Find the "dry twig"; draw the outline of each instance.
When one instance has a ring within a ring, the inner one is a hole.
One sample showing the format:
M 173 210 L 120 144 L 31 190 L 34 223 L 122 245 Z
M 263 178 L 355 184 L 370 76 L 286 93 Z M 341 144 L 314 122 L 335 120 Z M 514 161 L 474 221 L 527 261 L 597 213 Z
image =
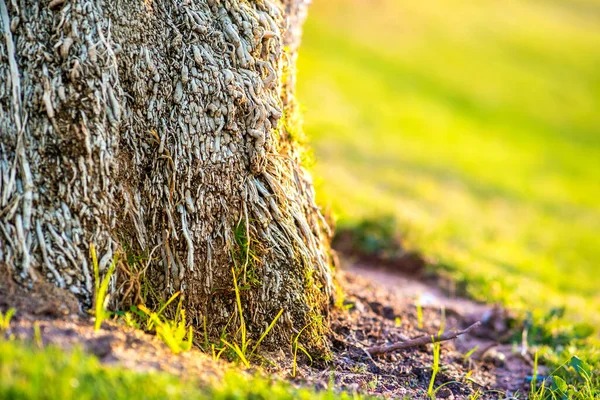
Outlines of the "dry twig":
M 454 339 L 461 335 L 468 333 L 481 325 L 480 320 L 464 330 L 443 333 L 437 335 L 423 336 L 407 341 L 399 342 L 389 345 L 372 346 L 366 350 L 371 355 L 375 355 L 387 353 L 402 349 L 421 346 L 427 344 L 445 341 Z

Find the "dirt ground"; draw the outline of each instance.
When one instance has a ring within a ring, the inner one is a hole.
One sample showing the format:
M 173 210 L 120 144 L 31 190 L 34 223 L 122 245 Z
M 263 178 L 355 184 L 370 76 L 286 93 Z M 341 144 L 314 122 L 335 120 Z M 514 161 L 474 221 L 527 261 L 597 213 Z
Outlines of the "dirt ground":
M 464 328 L 478 321 L 483 324 L 469 333 L 441 344 L 440 369 L 435 380 L 434 388 L 447 384 L 435 394 L 441 399 L 464 399 L 478 393 L 484 399 L 523 397 L 529 386 L 527 379 L 533 372 L 531 358 L 526 349 L 509 342 L 519 335 L 519 328 L 506 310 L 490 305 L 479 304 L 464 298 L 449 295 L 440 280 L 425 280 L 414 267 L 407 276 L 401 265 L 379 265 L 372 260 L 344 259 L 339 279 L 345 293 L 345 310 L 334 310 L 331 320 L 330 344 L 333 354 L 329 361 L 316 361 L 311 365 L 305 357 L 299 357 L 300 364 L 295 378 L 291 378 L 290 348 L 266 355 L 278 366 L 267 369 L 276 379 L 287 379 L 295 385 L 327 389 L 333 382 L 335 389 L 392 398 L 426 399 L 433 366 L 433 346 L 429 344 L 374 356 L 365 351 L 371 346 L 389 344 L 438 333 L 444 323 L 444 332 Z M 51 286 L 39 285 L 34 292 L 27 291 L 5 280 L 0 280 L 0 311 L 13 307 L 18 310 L 8 333 L 24 340 L 33 340 L 35 322 L 39 325 L 44 345 L 55 344 L 67 349 L 78 345 L 96 356 L 104 363 L 142 371 L 162 370 L 170 373 L 196 377 L 203 382 L 219 378 L 231 366 L 222 361 L 216 362 L 196 348 L 179 356 L 174 355 L 155 336 L 111 322 L 106 323 L 98 334 L 94 333 L 92 318 L 80 312 L 74 298 Z
M 481 398 L 504 398 L 526 394 L 529 386 L 527 379 L 533 372 L 531 357 L 523 349 L 507 342 L 519 331 L 519 327 L 511 327 L 513 321 L 508 313 L 501 308 L 477 303 L 461 297 L 450 297 L 434 284 L 385 268 L 375 268 L 371 265 L 346 262 L 346 271 L 341 279 L 346 293 L 347 312 L 337 311 L 333 319 L 331 340 L 335 354 L 330 366 L 317 368 L 302 367 L 302 372 L 309 382 L 315 378 L 323 385 L 334 376 L 336 387 L 392 398 L 426 398 L 433 365 L 433 348 L 431 344 L 371 357 L 364 351 L 370 346 L 400 342 L 425 335 L 436 335 L 440 330 L 441 324 L 445 321 L 444 331 L 460 330 L 480 320 L 483 324 L 469 333 L 441 344 L 440 369 L 433 388 L 451 382 L 437 392 L 437 399 L 467 398 L 479 391 Z M 419 328 L 418 302 L 422 310 L 422 326 Z

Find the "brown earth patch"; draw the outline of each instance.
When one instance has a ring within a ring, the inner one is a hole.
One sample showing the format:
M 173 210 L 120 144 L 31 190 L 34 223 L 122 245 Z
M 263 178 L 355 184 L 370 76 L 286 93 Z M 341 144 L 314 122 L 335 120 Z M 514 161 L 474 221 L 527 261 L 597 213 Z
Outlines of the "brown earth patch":
M 433 361 L 432 345 L 411 348 L 383 355 L 370 357 L 365 350 L 371 346 L 399 342 L 425 335 L 436 335 L 444 322 L 446 331 L 465 328 L 477 321 L 483 322 L 480 327 L 467 334 L 441 344 L 440 369 L 433 388 L 449 383 L 437 393 L 437 398 L 468 398 L 479 391 L 481 398 L 502 398 L 527 392 L 529 387 L 527 379 L 533 372 L 531 357 L 521 348 L 506 342 L 517 328 L 511 326 L 512 318 L 507 311 L 499 307 L 477 303 L 464 298 L 447 296 L 439 288 L 399 273 L 392 273 L 388 268 L 378 269 L 346 261 L 347 268 L 341 279 L 346 295 L 347 310 L 334 313 L 332 327 L 333 360 L 327 365 L 320 365 L 316 368 L 302 367 L 301 372 L 308 382 L 318 381 L 317 386 L 326 387 L 330 379 L 334 380 L 337 387 L 392 398 L 427 398 L 427 390 L 431 377 Z M 420 328 L 416 302 L 422 303 L 422 325 Z M 469 357 L 464 356 L 475 348 Z M 442 317 L 442 307 L 446 317 Z

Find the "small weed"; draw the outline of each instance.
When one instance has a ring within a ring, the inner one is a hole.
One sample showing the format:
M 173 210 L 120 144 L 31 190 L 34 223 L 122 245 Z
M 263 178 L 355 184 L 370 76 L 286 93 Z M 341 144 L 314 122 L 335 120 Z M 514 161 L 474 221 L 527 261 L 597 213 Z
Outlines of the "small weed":
M 125 312 L 122 318 L 124 322 L 127 327 L 136 329 L 140 329 L 140 324 L 137 319 L 134 313 L 132 312 Z
M 367 365 L 365 364 L 359 364 L 351 367 L 350 368 L 351 371 L 358 374 L 362 374 L 366 372 L 367 372 Z
M 256 351 L 262 342 L 275 325 L 276 321 L 280 318 L 284 311 L 283 307 L 278 313 L 270 324 L 261 336 L 253 347 L 250 356 L 254 355 Z
M 0 332 L 4 332 L 8 330 L 10 326 L 10 322 L 16 311 L 14 308 L 11 308 L 6 311 L 6 313 L 2 313 L 2 311 L 0 311 Z
M 440 364 L 441 342 L 434 341 L 432 336 L 433 346 L 433 359 L 432 374 L 428 389 L 428 393 L 429 397 L 433 399 L 435 398 L 435 393 L 441 388 L 437 388 L 434 392 L 434 385 L 436 376 L 440 369 Z M 445 310 L 443 307 L 442 310 L 440 328 L 438 332 L 438 336 L 444 332 L 445 326 Z M 422 328 L 422 311 L 420 297 L 417 304 L 417 311 L 419 318 L 419 327 Z
M 340 284 L 336 282 L 334 282 L 335 294 L 335 307 L 338 309 L 342 310 L 347 311 L 353 308 L 354 306 L 351 302 L 346 303 L 346 296 Z
M 158 319 L 164 322 L 168 322 L 170 319 L 162 315 L 166 309 L 181 293 L 180 290 L 174 294 L 165 302 L 161 300 L 158 296 L 153 296 L 155 300 L 159 305 L 158 311 L 151 311 L 146 305 L 130 306 L 130 310 L 126 312 L 118 311 L 114 313 L 119 316 L 122 323 L 129 328 L 140 329 L 147 331 L 151 331 L 155 328 L 156 322 L 155 318 L 151 318 L 149 314 L 154 314 Z M 175 320 L 180 319 L 176 315 Z M 177 311 L 179 313 L 179 307 Z
M 283 313 L 284 309 L 282 308 L 275 317 L 251 349 L 252 350 L 248 351 L 252 340 L 248 338 L 247 329 L 243 315 L 243 311 L 241 301 L 240 290 L 237 281 L 236 273 L 234 268 L 232 268 L 233 281 L 237 307 L 237 312 L 239 320 L 239 324 L 240 342 L 234 342 L 232 343 L 226 340 L 226 336 L 224 333 L 221 338 L 221 342 L 228 348 L 233 351 L 238 358 L 246 367 L 250 367 L 250 359 L 255 355 L 256 351 Z M 219 358 L 225 348 L 221 348 L 218 353 L 215 353 L 215 349 L 213 346 L 213 358 Z
M 473 348 L 463 355 L 463 361 L 469 360 L 471 356 L 478 350 L 479 346 L 478 346 L 473 347 Z
M 538 373 L 537 352 L 534 361 L 534 373 L 531 386 L 530 400 L 560 399 L 577 400 L 585 400 L 598 398 L 600 394 L 597 390 L 598 385 L 594 383 L 594 376 L 591 367 L 577 356 L 573 356 L 558 367 L 550 374 L 550 377 L 543 380 L 539 388 L 537 386 Z M 547 381 L 551 381 L 551 386 L 546 385 Z
M 444 387 L 452 383 L 458 383 L 460 382 L 454 381 L 447 382 L 434 389 L 435 379 L 438 373 L 441 369 L 440 364 L 441 342 L 436 342 L 432 335 L 433 349 L 433 357 L 432 374 L 429 385 L 427 393 L 430 399 L 434 400 L 438 391 Z M 443 307 L 441 310 L 441 319 L 440 328 L 438 331 L 438 337 L 444 333 L 446 321 L 445 313 L 445 309 Z
M 219 360 L 222 354 L 227 348 L 226 346 L 225 346 L 221 348 L 215 348 L 217 347 L 213 344 L 211 344 L 211 348 L 212 356 L 213 360 L 215 361 Z
M 246 367 L 249 367 L 249 363 L 246 357 L 246 352 L 250 341 L 247 338 L 247 330 L 242 310 L 240 291 L 237 282 L 236 274 L 234 269 L 232 269 L 234 287 L 236 299 L 237 307 L 237 311 L 240 325 L 239 329 L 241 336 L 241 345 L 236 344 L 231 344 L 224 339 L 221 339 L 223 343 L 234 351 L 238 355 L 239 359 L 243 362 Z
M 378 377 L 376 374 L 373 379 L 368 383 L 370 389 L 373 390 L 377 387 L 378 381 Z
M 162 318 L 166 320 L 162 315 L 163 313 L 166 309 L 181 293 L 182 292 L 178 291 L 169 298 L 159 309 L 156 313 L 155 313 L 157 317 Z M 147 326 L 146 330 L 152 330 L 155 323 L 154 319 L 149 319 L 147 322 Z
M 433 359 L 432 374 L 429 385 L 428 390 L 428 395 L 431 399 L 435 399 L 435 393 L 441 388 L 439 387 L 434 390 L 434 384 L 436 376 L 440 369 L 439 362 L 440 361 L 441 343 L 439 342 L 433 342 Z
M 308 328 L 311 324 L 315 322 L 315 320 L 312 320 L 299 331 L 297 335 L 295 335 L 292 341 L 293 364 L 292 371 L 292 377 L 296 377 L 297 367 L 297 354 L 299 350 L 306 355 L 309 359 L 312 364 L 313 359 L 305 348 L 299 343 L 299 339 L 304 330 Z
M 90 243 L 90 249 L 94 271 L 95 283 L 95 320 L 94 329 L 96 332 L 100 329 L 102 322 L 111 314 L 105 309 L 109 299 L 107 295 L 108 286 L 118 260 L 119 254 L 115 254 L 112 262 L 108 270 L 101 283 L 100 282 L 100 275 L 98 262 L 95 247 L 93 243 Z
M 186 329 L 186 320 L 185 311 L 182 307 L 182 298 L 180 300 L 174 319 L 170 320 L 160 314 L 164 309 L 180 293 L 178 292 L 157 312 L 152 312 L 142 304 L 137 307 L 148 316 L 149 324 L 151 327 L 155 327 L 157 336 L 167 345 L 174 354 L 178 354 L 190 350 L 193 342 L 193 331 L 191 326 Z
M 470 370 L 465 374 L 464 379 L 467 380 L 471 380 L 471 377 L 473 373 L 473 370 Z

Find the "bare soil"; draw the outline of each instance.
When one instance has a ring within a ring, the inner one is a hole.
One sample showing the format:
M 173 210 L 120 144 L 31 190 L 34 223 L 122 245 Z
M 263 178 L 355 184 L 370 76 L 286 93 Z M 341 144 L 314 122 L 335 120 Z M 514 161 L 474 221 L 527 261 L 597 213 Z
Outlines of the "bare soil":
M 341 278 L 349 311 L 337 311 L 333 318 L 331 339 L 335 355 L 329 365 L 318 368 L 303 367 L 301 371 L 310 383 L 314 378 L 324 387 L 333 376 L 337 388 L 393 398 L 426 398 L 432 372 L 433 358 L 432 345 L 417 347 L 383 355 L 370 357 L 365 350 L 371 346 L 399 342 L 409 338 L 437 334 L 444 322 L 444 330 L 463 329 L 479 320 L 483 324 L 471 333 L 441 344 L 440 369 L 433 388 L 452 382 L 437 392 L 437 398 L 467 398 L 479 391 L 483 398 L 504 398 L 527 392 L 529 385 L 527 379 L 533 371 L 530 355 L 519 346 L 507 342 L 520 328 L 511 326 L 514 322 L 507 311 L 499 307 L 481 304 L 459 297 L 450 297 L 439 287 L 392 270 L 345 261 L 346 271 Z M 419 328 L 418 302 L 422 305 L 422 326 Z M 472 355 L 465 357 L 473 349 Z
M 423 280 L 421 272 L 411 269 L 410 275 L 404 274 L 402 263 L 379 266 L 370 259 L 367 265 L 359 260 L 345 259 L 339 279 L 345 293 L 345 309 L 334 311 L 331 318 L 330 346 L 333 352 L 330 361 L 314 360 L 311 364 L 306 357 L 300 356 L 296 378 L 291 377 L 292 365 L 289 344 L 277 352 L 265 354 L 277 366 L 266 369 L 276 378 L 289 380 L 294 385 L 326 389 L 333 383 L 336 390 L 352 391 L 388 398 L 426 399 L 432 373 L 433 357 L 432 344 L 372 357 L 365 350 L 371 346 L 392 343 L 439 332 L 443 323 L 445 331 L 464 328 L 477 321 L 482 321 L 481 327 L 452 341 L 443 342 L 441 346 L 440 369 L 435 380 L 434 388 L 447 384 L 436 393 L 439 399 L 464 399 L 478 392 L 481 398 L 503 398 L 526 393 L 529 386 L 527 379 L 533 372 L 531 358 L 526 349 L 509 342 L 519 333 L 519 328 L 506 310 L 496 306 L 476 303 L 465 298 L 450 295 L 437 283 Z M 201 383 L 220 378 L 231 365 L 223 361 L 216 362 L 198 349 L 176 356 L 154 336 L 108 320 L 98 334 L 93 332 L 93 319 L 80 312 L 74 296 L 46 284 L 40 284 L 29 291 L 0 278 L 0 310 L 16 307 L 17 313 L 7 334 L 23 340 L 34 340 L 34 323 L 39 326 L 44 345 L 54 344 L 67 349 L 78 346 L 95 355 L 104 363 L 141 371 L 156 370 L 198 378 Z M 419 317 L 416 304 L 421 304 L 423 318 Z

